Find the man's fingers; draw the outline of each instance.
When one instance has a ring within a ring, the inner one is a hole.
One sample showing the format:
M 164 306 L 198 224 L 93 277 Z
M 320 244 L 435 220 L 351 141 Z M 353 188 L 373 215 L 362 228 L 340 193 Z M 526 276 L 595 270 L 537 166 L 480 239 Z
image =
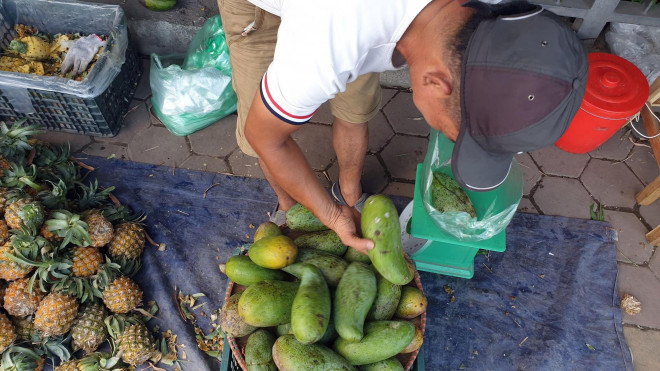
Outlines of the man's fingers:
M 360 238 L 354 235 L 345 243 L 345 244 L 357 250 L 366 255 L 368 251 L 372 249 L 374 247 L 374 243 L 371 240 L 365 239 Z

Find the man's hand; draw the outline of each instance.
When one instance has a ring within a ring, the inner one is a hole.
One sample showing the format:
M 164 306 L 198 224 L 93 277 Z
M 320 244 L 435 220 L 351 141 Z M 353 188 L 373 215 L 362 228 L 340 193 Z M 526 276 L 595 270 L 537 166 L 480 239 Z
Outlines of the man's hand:
M 337 205 L 337 210 L 335 211 L 332 219 L 328 226 L 337 233 L 343 243 L 361 252 L 366 255 L 368 251 L 374 247 L 374 243 L 370 240 L 361 238 L 357 233 L 360 222 L 360 214 L 354 209 L 346 205 L 341 206 Z

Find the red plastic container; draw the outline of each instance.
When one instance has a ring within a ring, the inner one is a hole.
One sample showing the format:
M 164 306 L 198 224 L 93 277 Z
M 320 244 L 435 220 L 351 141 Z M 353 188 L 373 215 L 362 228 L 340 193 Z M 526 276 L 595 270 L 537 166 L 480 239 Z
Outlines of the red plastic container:
M 564 151 L 575 153 L 585 153 L 596 149 L 607 140 L 641 110 L 649 96 L 649 85 L 643 73 L 634 65 L 625 59 L 612 54 L 604 53 L 589 53 L 589 72 L 586 91 L 581 107 L 563 136 L 554 144 Z

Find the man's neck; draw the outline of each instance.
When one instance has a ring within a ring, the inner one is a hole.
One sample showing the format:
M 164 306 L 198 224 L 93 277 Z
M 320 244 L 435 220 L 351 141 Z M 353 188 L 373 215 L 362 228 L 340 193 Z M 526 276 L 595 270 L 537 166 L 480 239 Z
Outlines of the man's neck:
M 471 8 L 463 7 L 461 0 L 432 0 L 415 18 L 396 45 L 396 50 L 392 58 L 394 66 L 403 64 L 405 60 L 409 65 L 419 58 L 428 58 L 430 53 L 434 53 L 438 57 L 442 58 L 445 50 L 439 47 L 428 47 L 432 45 L 450 45 L 456 33 L 473 13 Z

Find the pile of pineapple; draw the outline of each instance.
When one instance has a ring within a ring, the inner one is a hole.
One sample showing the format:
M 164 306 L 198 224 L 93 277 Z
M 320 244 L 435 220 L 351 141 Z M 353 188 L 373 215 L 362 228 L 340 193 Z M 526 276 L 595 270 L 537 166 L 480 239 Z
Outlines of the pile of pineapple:
M 98 51 L 85 72 L 77 76 L 65 76 L 61 70 L 61 65 L 71 44 L 83 36 L 79 34 L 67 34 L 45 35 L 32 26 L 18 24 L 14 26 L 15 36 L 0 58 L 0 71 L 15 72 L 19 73 L 72 78 L 79 81 L 85 78 L 103 51 L 103 47 Z M 103 36 L 99 37 L 105 40 Z
M 68 146 L 56 146 L 29 138 L 41 130 L 32 126 L 23 126 L 21 122 L 8 126 L 0 121 L 0 306 L 0 349 L 1 357 L 0 370 L 41 370 L 46 361 L 53 363 L 56 371 L 77 370 L 128 370 L 151 359 L 157 361 L 161 353 L 156 350 L 156 342 L 139 314 L 143 292 L 131 278 L 140 268 L 140 257 L 144 249 L 146 234 L 142 224 L 143 216 L 134 214 L 111 195 L 112 187 L 103 189 L 84 175 L 76 160 L 71 159 Z M 98 348 L 108 341 L 108 353 L 98 352 Z

